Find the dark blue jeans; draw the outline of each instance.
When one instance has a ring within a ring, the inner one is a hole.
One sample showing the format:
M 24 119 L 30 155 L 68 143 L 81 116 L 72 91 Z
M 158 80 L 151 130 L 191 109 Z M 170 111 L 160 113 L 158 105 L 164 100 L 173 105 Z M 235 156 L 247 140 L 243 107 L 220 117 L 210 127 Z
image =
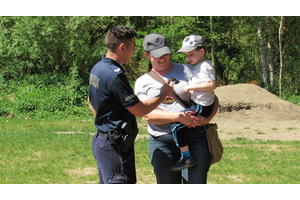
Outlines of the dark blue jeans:
M 179 149 L 176 145 L 173 137 L 171 133 L 157 137 L 149 136 L 149 152 L 151 163 L 154 168 L 154 172 L 156 176 L 157 182 L 159 184 L 178 184 L 182 183 L 195 184 L 205 184 L 207 181 L 207 174 L 210 168 L 211 156 L 209 152 L 208 147 L 205 128 L 201 127 L 187 129 L 187 133 L 189 140 L 189 147 L 190 151 L 193 156 L 198 162 L 196 166 L 182 170 L 181 172 L 175 172 L 170 170 L 170 167 L 176 163 L 180 158 L 181 154 Z

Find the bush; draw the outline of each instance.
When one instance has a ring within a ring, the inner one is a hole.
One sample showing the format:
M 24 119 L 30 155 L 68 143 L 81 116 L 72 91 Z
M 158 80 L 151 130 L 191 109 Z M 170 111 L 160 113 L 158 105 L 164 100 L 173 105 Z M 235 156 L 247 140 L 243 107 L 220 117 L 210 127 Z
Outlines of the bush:
M 286 98 L 285 100 L 293 103 L 299 106 L 300 106 L 300 95 L 293 95 L 291 96 Z
M 80 116 L 90 114 L 90 112 L 86 102 L 87 96 L 88 86 L 83 86 L 82 81 L 75 73 L 71 73 L 68 75 L 56 75 L 48 74 L 27 76 L 26 78 L 20 81 L 10 81 L 10 86 L 5 93 L 6 99 L 0 103 L 1 107 L 0 113 L 2 117 L 11 113 L 12 113 L 17 117 L 46 118 L 47 117 L 58 118 L 67 117 L 71 115 Z M 7 96 L 13 97 L 13 100 L 9 101 Z

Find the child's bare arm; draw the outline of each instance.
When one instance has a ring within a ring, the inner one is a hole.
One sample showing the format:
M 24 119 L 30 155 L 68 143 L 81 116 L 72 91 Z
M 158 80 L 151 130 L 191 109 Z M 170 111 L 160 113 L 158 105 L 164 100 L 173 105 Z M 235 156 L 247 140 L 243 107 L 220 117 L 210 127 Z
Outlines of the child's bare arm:
M 184 88 L 184 92 L 189 92 L 190 90 L 197 91 L 208 92 L 213 91 L 216 87 L 217 85 L 215 80 L 207 82 L 201 83 L 203 82 L 197 82 L 195 85 L 191 86 L 187 86 Z

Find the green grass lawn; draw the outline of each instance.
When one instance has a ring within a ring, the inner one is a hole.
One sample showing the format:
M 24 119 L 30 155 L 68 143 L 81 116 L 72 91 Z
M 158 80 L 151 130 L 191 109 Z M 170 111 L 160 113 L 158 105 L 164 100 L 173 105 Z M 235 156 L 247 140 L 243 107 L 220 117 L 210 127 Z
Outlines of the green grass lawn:
M 77 184 L 98 183 L 98 174 L 95 160 L 92 153 L 91 143 L 95 129 L 92 119 L 85 120 L 79 119 L 49 120 L 16 119 L 4 118 L 0 118 L 0 178 L 0 184 L 69 184 L 73 183 Z M 289 142 L 252 140 L 236 137 L 238 138 L 227 141 L 222 141 L 224 146 L 224 154 L 222 160 L 218 163 L 211 166 L 208 176 L 208 184 L 291 184 L 300 183 L 300 141 Z M 135 141 L 136 163 L 138 184 L 146 184 L 155 183 L 155 178 L 148 154 L 148 138 L 142 138 Z M 140 134 L 147 135 L 145 127 L 140 125 Z

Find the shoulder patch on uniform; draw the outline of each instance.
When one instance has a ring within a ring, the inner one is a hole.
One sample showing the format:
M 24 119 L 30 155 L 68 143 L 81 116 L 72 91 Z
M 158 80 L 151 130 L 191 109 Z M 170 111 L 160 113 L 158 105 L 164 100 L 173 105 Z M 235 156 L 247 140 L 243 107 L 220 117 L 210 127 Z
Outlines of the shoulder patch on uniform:
M 119 68 L 118 69 L 114 69 L 114 72 L 118 72 L 122 69 Z
M 90 74 L 89 83 L 89 84 L 94 86 L 95 88 L 99 89 L 99 79 L 96 75 L 92 74 Z

